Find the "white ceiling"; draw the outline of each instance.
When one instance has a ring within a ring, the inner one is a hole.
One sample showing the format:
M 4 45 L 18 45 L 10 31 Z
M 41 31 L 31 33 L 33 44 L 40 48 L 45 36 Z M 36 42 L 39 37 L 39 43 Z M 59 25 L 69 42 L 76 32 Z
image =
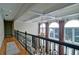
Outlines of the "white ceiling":
M 16 16 L 19 16 L 24 13 L 26 7 L 26 11 L 27 9 L 31 4 L 26 3 L 28 4 L 18 3 L 0 3 L 0 11 L 2 15 L 5 20 L 14 20 Z
M 23 4 L 19 4 L 9 3 L 11 4 L 5 3 L 0 3 L 0 6 L 1 12 L 3 16 L 3 18 L 5 18 L 7 20 L 13 20 L 14 17 L 19 9 L 22 5 Z
M 46 14 L 50 12 L 53 12 L 60 9 L 73 4 L 73 3 L 68 4 L 70 3 L 37 3 L 39 4 L 35 4 L 30 7 L 28 11 L 23 14 L 19 19 L 18 17 L 18 20 L 22 20 L 25 21 L 30 20 L 39 16 L 43 14 Z
M 1 13 L 4 19 L 7 20 L 15 20 L 20 18 L 20 19 L 25 20 L 29 20 L 37 17 L 41 15 L 39 14 L 46 14 L 50 12 L 53 12 L 57 10 L 61 9 L 65 7 L 73 4 L 74 3 L 70 4 L 72 3 L 68 4 L 70 3 L 34 3 L 36 4 L 32 3 L 3 3 L 5 4 L 1 3 L 3 4 L 0 3 L 0 7 Z M 64 12 L 64 11 L 63 10 L 63 12 Z M 61 13 L 61 12 L 60 11 L 60 13 Z M 51 14 L 50 13 L 50 15 L 51 15 Z M 25 18 L 26 19 L 24 19 L 24 18 Z
M 49 15 L 59 17 L 70 15 L 77 13 L 79 13 L 79 4 L 73 4 L 73 5 L 60 9 L 53 12 L 49 13 Z
M 38 3 L 40 4 L 36 4 L 36 5 L 32 7 L 32 10 L 39 13 L 44 13 L 44 14 L 55 11 L 64 7 L 71 5 L 72 4 L 64 3 Z

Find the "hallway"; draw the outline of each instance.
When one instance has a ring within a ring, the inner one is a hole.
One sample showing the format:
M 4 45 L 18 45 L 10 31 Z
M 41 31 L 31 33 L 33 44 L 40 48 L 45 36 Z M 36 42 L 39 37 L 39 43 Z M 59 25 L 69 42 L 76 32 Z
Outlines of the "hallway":
M 1 11 L 0 16 L 0 55 L 79 55 L 79 4 L 77 3 L 40 3 L 42 4 L 38 3 L 12 3 L 8 4 L 5 3 L 1 4 L 0 5 L 0 13 Z
M 3 55 L 28 55 L 28 52 L 24 49 L 26 48 L 23 48 L 21 44 L 17 41 L 15 37 L 5 37 L 4 41 L 3 42 L 2 47 L 0 51 L 0 54 Z

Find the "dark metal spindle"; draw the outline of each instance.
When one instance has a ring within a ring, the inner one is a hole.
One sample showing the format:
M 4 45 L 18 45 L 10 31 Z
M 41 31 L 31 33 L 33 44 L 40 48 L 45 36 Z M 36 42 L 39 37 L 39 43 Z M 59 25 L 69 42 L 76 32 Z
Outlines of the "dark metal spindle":
M 25 48 L 27 51 L 27 32 L 25 32 Z
M 55 54 L 56 50 L 56 43 L 54 43 L 54 47 L 53 54 Z
M 75 55 L 75 49 L 72 50 L 72 55 Z
M 57 50 L 55 49 L 56 47 L 56 43 L 54 43 L 54 50 Z
M 39 43 L 40 47 L 39 50 L 41 55 L 42 52 L 41 45 L 41 38 Z
M 32 52 L 33 41 L 34 37 L 32 35 L 32 43 L 31 50 Z M 35 50 L 33 50 L 34 53 L 32 54 L 35 54 Z M 34 46 L 34 48 L 35 48 L 35 47 Z
M 41 44 L 42 46 L 41 42 L 41 38 L 40 41 L 40 47 L 39 51 L 40 49 L 40 54 L 42 54 L 42 49 Z
M 66 45 L 65 54 L 66 56 L 67 54 L 67 47 Z
M 51 41 L 50 43 L 50 56 L 51 54 Z
M 46 47 L 46 43 L 47 41 L 45 39 L 45 54 L 47 54 L 47 48 L 49 47 Z
M 42 52 L 44 55 L 44 39 L 43 42 Z

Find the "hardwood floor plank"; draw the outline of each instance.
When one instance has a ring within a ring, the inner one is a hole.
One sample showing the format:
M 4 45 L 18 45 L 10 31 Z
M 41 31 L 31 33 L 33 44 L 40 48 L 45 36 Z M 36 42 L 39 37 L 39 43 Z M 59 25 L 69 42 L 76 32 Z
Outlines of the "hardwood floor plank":
M 4 41 L 3 42 L 2 46 L 0 50 L 0 54 L 2 55 L 6 55 L 6 53 L 7 43 L 12 42 L 13 42 L 17 45 L 15 46 L 21 51 L 18 53 L 14 55 L 29 55 L 29 54 L 25 49 L 17 40 L 15 37 L 5 37 Z

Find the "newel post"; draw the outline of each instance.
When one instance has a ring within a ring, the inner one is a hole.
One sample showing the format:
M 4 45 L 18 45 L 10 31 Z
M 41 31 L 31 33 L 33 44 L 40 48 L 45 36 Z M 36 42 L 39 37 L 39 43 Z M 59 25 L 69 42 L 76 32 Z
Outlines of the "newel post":
M 25 30 L 25 48 L 27 51 L 27 32 Z

